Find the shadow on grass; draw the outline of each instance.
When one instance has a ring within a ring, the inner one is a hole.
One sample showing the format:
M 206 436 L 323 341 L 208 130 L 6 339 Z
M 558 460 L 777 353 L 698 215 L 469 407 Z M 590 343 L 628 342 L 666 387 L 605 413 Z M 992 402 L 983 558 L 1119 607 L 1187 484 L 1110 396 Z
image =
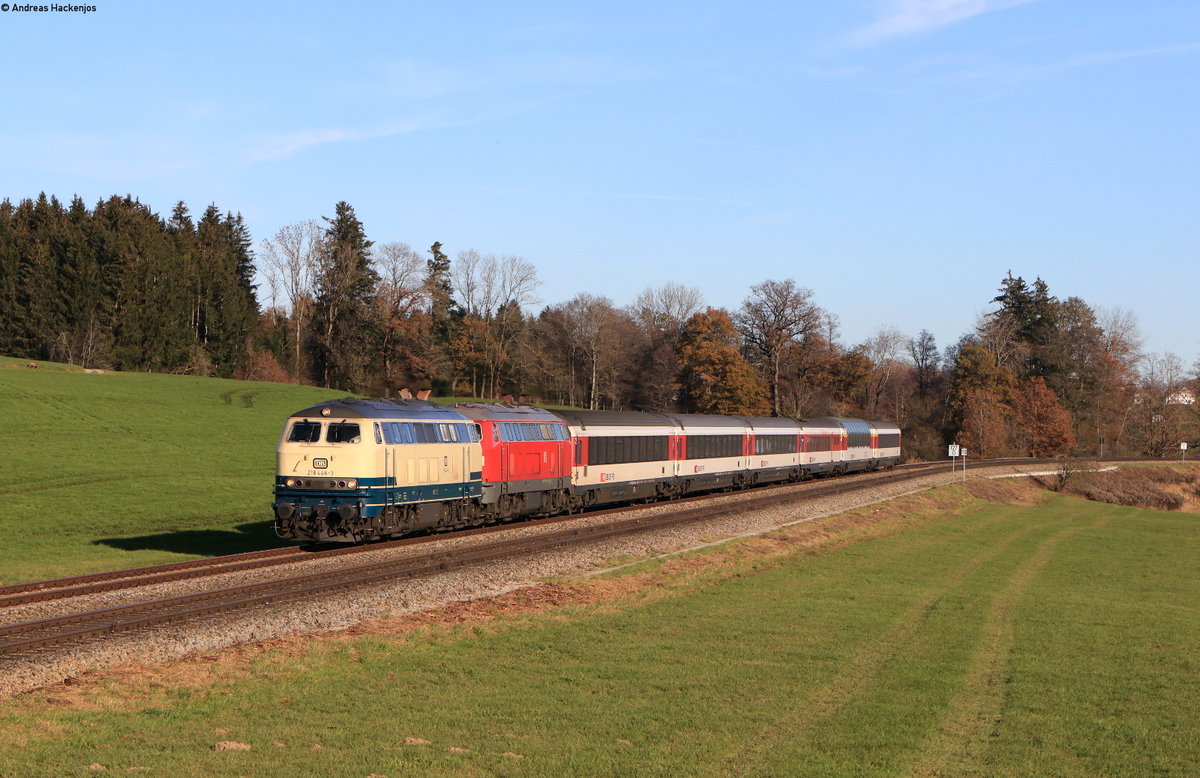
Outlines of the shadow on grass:
M 272 520 L 240 524 L 230 530 L 186 530 L 131 537 L 96 539 L 91 543 L 128 551 L 145 550 L 157 550 L 190 555 L 213 556 L 260 550 L 288 545 L 287 541 L 277 538 L 272 528 Z

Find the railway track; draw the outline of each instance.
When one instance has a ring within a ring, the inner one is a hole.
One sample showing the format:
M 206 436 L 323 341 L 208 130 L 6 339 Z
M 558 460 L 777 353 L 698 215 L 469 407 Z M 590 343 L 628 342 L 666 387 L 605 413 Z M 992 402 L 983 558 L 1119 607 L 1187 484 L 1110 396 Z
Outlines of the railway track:
M 290 546 L 202 559 L 0 586 L 0 609 L 39 602 L 43 602 L 243 571 L 393 548 L 435 541 L 449 536 L 438 534 L 411 537 L 356 546 L 340 546 L 317 548 Z M 514 524 L 508 523 L 457 531 L 451 536 L 460 537 L 503 531 L 513 528 Z M 520 522 L 515 526 L 536 526 L 573 520 L 581 514 L 566 514 Z M 587 511 L 588 516 L 615 515 L 629 510 L 628 506 Z M 946 465 L 899 465 L 898 470 L 919 468 L 928 473 L 943 469 Z M 713 495 L 699 495 L 676 501 L 681 504 L 711 499 Z M 779 484 L 765 489 L 794 488 L 805 484 Z
M 842 494 L 883 482 L 896 483 L 951 469 L 949 464 L 903 466 L 887 473 L 806 483 L 800 491 L 791 483 L 752 491 L 737 501 L 714 505 L 711 494 L 670 503 L 678 510 L 587 525 L 577 524 L 527 537 L 492 540 L 452 549 L 433 550 L 400 559 L 351 565 L 332 570 L 288 576 L 268 581 L 144 601 L 0 626 L 0 657 L 97 639 L 110 634 L 199 619 L 248 608 L 308 598 L 383 581 L 404 580 L 468 566 L 550 551 L 555 549 L 777 506 L 791 501 Z M 206 576 L 430 542 L 446 535 L 410 538 L 367 545 L 312 551 L 287 548 L 11 586 L 0 588 L 0 607 Z M 454 533 L 453 537 L 492 533 L 513 528 L 511 523 Z M 519 523 L 523 528 L 571 521 L 574 516 L 562 516 Z M 591 513 L 595 515 L 628 513 L 629 506 Z M 1032 464 L 1030 459 L 987 462 L 988 466 L 1019 463 Z

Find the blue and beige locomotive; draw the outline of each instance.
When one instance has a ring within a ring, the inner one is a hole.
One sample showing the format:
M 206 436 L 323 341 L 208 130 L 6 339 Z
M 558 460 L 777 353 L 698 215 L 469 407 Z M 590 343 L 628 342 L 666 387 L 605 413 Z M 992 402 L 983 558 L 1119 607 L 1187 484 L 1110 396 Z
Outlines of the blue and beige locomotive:
M 416 399 L 376 400 L 346 399 L 322 403 L 295 413 L 289 419 L 278 446 L 275 497 L 276 531 L 283 537 L 319 541 L 359 541 L 438 527 L 450 530 L 479 522 L 478 502 L 482 489 L 482 459 L 477 425 L 455 409 Z
M 357 542 L 427 530 L 448 530 L 519 518 L 569 512 L 600 504 L 673 498 L 716 489 L 730 489 L 895 466 L 900 458 L 900 429 L 893 423 L 839 418 L 799 419 L 585 411 L 555 411 L 508 403 L 466 403 L 452 407 L 429 402 L 421 399 L 333 400 L 299 411 L 288 419 L 278 446 L 275 497 L 276 532 L 282 537 L 301 540 Z

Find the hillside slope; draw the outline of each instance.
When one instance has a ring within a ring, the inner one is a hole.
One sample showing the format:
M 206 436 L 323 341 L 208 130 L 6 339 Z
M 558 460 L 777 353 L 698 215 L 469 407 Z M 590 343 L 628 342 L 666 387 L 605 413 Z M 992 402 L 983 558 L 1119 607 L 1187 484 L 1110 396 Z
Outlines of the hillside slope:
M 0 358 L 0 412 L 8 421 L 6 463 L 0 470 L 0 492 L 6 504 L 0 518 L 0 580 L 10 582 L 167 561 L 192 556 L 242 551 L 276 544 L 269 525 L 274 451 L 284 417 L 296 410 L 345 393 L 311 387 L 144 373 L 89 373 L 75 366 L 40 363 L 32 370 L 24 360 Z

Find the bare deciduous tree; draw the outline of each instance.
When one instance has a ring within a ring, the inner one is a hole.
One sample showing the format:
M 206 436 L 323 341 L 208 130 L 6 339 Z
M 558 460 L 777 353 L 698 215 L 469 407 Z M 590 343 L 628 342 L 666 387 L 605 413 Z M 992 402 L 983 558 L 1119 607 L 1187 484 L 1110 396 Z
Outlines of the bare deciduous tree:
M 660 333 L 670 332 L 677 335 L 689 318 L 704 309 L 703 296 L 699 289 L 670 282 L 661 287 L 645 289 L 639 294 L 630 308 L 630 312 L 645 330 Z
M 1179 443 L 1185 440 L 1183 427 L 1190 405 L 1183 391 L 1188 380 L 1182 360 L 1175 353 L 1152 353 L 1145 356 L 1142 362 L 1139 392 L 1136 400 L 1137 432 L 1143 450 L 1155 456 L 1166 456 L 1177 452 Z
M 377 247 L 373 253 L 373 259 L 380 277 L 379 294 L 392 310 L 408 312 L 415 308 L 423 308 L 425 304 L 425 289 L 424 278 L 426 263 L 419 253 L 406 243 L 398 242 L 390 242 Z
M 473 250 L 466 250 L 458 254 L 451 272 L 454 288 L 460 305 L 465 313 L 489 322 L 500 309 L 514 305 L 524 309 L 537 302 L 535 292 L 540 283 L 536 269 L 532 264 L 520 257 L 508 255 L 498 259 L 495 255 L 485 255 Z
M 867 395 L 863 410 L 869 417 L 876 417 L 880 415 L 881 400 L 891 385 L 894 378 L 906 364 L 903 359 L 909 339 L 893 327 L 881 327 L 860 346 L 861 353 L 869 359 L 872 366 L 867 388 Z M 888 417 L 893 417 L 897 414 L 891 413 Z
M 1031 351 L 1031 345 L 1021 338 L 1021 325 L 1018 319 L 1009 312 L 1002 310 L 994 313 L 981 315 L 977 320 L 978 342 L 994 354 L 997 364 L 1017 374 L 1021 373 L 1029 362 Z
M 1124 365 L 1132 369 L 1141 358 L 1143 342 L 1136 319 L 1133 313 L 1118 306 L 1096 308 L 1096 321 L 1104 334 L 1104 347 L 1107 352 Z
M 294 346 L 293 379 L 298 381 L 302 362 L 301 353 L 305 316 L 314 292 L 315 270 L 323 238 L 323 229 L 313 220 L 308 220 L 282 227 L 273 238 L 262 241 L 259 254 L 263 261 L 262 271 L 272 290 L 272 308 L 278 293 L 282 293 L 294 323 Z
M 661 287 L 644 289 L 626 310 L 638 327 L 641 337 L 632 356 L 637 378 L 631 387 L 630 402 L 634 408 L 650 411 L 665 412 L 676 410 L 680 393 L 677 349 L 685 322 L 705 307 L 702 295 L 698 289 L 675 283 L 668 283 Z
M 941 358 L 933 334 L 923 329 L 918 336 L 909 341 L 909 354 L 913 362 L 918 395 L 923 398 L 929 395 L 936 375 L 941 363 Z
M 806 340 L 811 335 L 817 333 L 824 322 L 822 309 L 812 301 L 813 293 L 810 289 L 798 287 L 792 279 L 781 281 L 769 280 L 751 287 L 751 295 L 744 301 L 736 319 L 750 355 L 766 378 L 770 393 L 772 413 L 780 415 L 780 381 L 784 358 L 789 345 Z
M 506 374 L 516 373 L 517 339 L 525 323 L 523 310 L 537 301 L 534 292 L 540 284 L 535 266 L 520 257 L 508 255 L 501 258 L 473 250 L 467 250 L 459 253 L 451 271 L 454 286 L 459 304 L 467 319 L 463 344 L 472 355 L 470 369 L 473 390 L 482 377 L 482 394 L 499 395 Z
M 433 368 L 428 354 L 432 351 L 428 290 L 425 280 L 426 262 L 418 252 L 405 242 L 390 242 L 377 247 L 373 252 L 373 260 L 380 277 L 376 300 L 383 329 L 381 341 L 384 385 L 387 389 L 402 388 L 426 381 Z

